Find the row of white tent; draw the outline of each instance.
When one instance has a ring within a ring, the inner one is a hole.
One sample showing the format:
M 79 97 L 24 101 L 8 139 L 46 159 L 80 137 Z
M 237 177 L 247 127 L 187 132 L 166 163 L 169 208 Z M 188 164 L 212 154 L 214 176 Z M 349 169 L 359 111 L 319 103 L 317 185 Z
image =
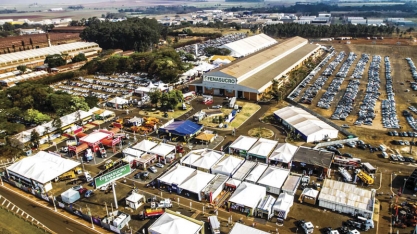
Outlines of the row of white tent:
M 34 72 L 33 72 L 17 76 L 11 77 L 4 79 L 0 80 L 0 83 L 5 86 L 16 83 L 24 81 L 31 79 L 40 77 L 48 74 L 48 72 L 44 71 L 36 71 Z
M 158 143 L 151 141 L 145 139 L 133 146 L 128 148 L 125 148 L 123 151 L 124 156 L 124 160 L 128 162 L 132 162 L 141 158 L 142 157 L 146 154 L 151 154 L 162 157 L 162 158 L 173 157 L 176 149 L 176 147 L 172 145 L 164 143 Z

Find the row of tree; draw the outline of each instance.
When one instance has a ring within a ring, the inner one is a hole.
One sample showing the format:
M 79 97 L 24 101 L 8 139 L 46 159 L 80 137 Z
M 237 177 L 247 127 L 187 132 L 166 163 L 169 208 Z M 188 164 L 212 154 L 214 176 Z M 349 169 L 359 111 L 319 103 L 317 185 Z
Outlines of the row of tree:
M 126 20 L 118 22 L 101 21 L 95 18 L 89 20 L 88 25 L 79 36 L 84 40 L 95 42 L 99 44 L 104 49 L 114 49 L 133 50 L 142 52 L 150 50 L 153 46 L 159 42 L 160 33 L 162 26 L 158 23 L 156 19 L 141 18 L 130 18 Z
M 310 38 L 327 37 L 338 37 L 342 36 L 361 37 L 384 36 L 389 36 L 395 31 L 395 27 L 391 26 L 370 26 L 366 25 L 338 24 L 333 24 L 329 26 L 325 25 L 321 25 L 317 26 L 316 25 L 304 24 L 290 23 L 288 24 L 283 24 L 269 25 L 263 28 L 264 33 L 270 36 L 275 37 L 289 37 L 298 36 Z
M 178 53 L 170 47 L 166 49 L 162 49 L 155 52 L 147 52 L 135 53 L 129 56 L 113 56 L 105 60 L 93 60 L 85 64 L 82 68 L 82 70 L 86 70 L 88 74 L 93 74 L 97 72 L 108 74 L 111 74 L 117 72 L 147 72 L 151 76 L 156 76 L 164 82 L 167 83 L 175 83 L 178 79 L 178 75 L 189 68 L 189 64 L 184 63 Z
M 174 89 L 168 92 L 162 92 L 158 90 L 148 93 L 150 100 L 152 104 L 156 105 L 160 103 L 162 108 L 167 109 L 175 109 L 178 105 L 179 104 L 183 102 L 183 95 L 181 91 L 176 89 Z

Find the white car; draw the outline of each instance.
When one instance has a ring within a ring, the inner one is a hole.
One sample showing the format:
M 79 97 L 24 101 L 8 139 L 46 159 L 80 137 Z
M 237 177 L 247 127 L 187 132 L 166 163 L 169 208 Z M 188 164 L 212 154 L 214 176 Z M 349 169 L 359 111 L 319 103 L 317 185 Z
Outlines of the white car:
M 152 166 L 148 169 L 153 173 L 157 173 L 157 169 L 153 166 Z
M 106 185 L 101 187 L 100 188 L 101 191 L 105 191 L 109 188 L 109 184 Z

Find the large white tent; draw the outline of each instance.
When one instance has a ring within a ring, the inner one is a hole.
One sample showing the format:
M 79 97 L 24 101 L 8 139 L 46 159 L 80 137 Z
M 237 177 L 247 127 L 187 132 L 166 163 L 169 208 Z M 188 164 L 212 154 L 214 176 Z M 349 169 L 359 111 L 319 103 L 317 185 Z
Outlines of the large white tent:
M 176 190 L 177 186 L 184 182 L 187 178 L 193 174 L 196 170 L 194 169 L 177 164 L 169 170 L 169 171 L 158 178 L 158 182 L 166 184 L 166 185 L 173 186 L 173 190 Z
M 258 229 L 236 222 L 233 227 L 229 234 L 269 234 L 269 232 L 262 231 Z
M 107 102 L 117 105 L 123 105 L 128 103 L 128 100 L 118 97 L 116 97 L 114 98 Z
M 69 171 L 81 164 L 79 162 L 63 158 L 53 154 L 43 151 L 41 151 L 34 155 L 35 156 L 26 157 L 7 167 L 7 171 L 10 176 L 15 176 L 24 180 L 30 183 L 32 182 L 44 187 L 45 192 L 52 189 L 52 184 L 48 183 L 58 177 L 64 173 Z
M 149 153 L 151 149 L 155 147 L 157 144 L 157 143 L 144 139 L 146 140 L 143 140 L 132 147 L 133 149 L 137 149 L 142 151 L 145 152 Z
M 183 157 L 185 159 L 181 160 L 181 162 L 184 166 L 184 164 L 195 168 L 202 171 L 209 172 L 210 168 L 218 162 L 224 157 L 224 153 L 220 151 L 211 150 L 206 148 L 207 149 L 202 149 L 190 151 L 187 155 Z
M 283 221 L 287 216 L 291 207 L 292 207 L 294 200 L 294 196 L 286 193 L 281 193 L 273 206 L 273 210 L 278 220 Z
M 175 151 L 175 146 L 169 144 L 161 143 L 155 147 L 150 150 L 150 153 L 156 154 L 156 155 L 164 157 L 171 153 Z
M 279 143 L 271 154 L 269 158 L 270 161 L 275 161 L 285 163 L 290 163 L 292 159 L 298 148 L 297 146 L 287 143 Z
M 264 187 L 249 183 L 245 182 L 242 182 L 237 188 L 230 198 L 229 201 L 229 207 L 236 210 L 237 209 L 242 209 L 243 213 L 248 213 L 252 216 L 258 204 L 266 195 L 266 188 Z
M 372 219 L 373 215 L 374 206 L 375 198 L 375 192 L 362 188 L 358 188 L 355 184 L 351 184 L 333 180 L 327 179 L 324 182 L 318 198 L 319 202 L 319 206 L 323 207 L 327 209 L 332 210 L 339 212 L 351 214 L 359 214 L 364 217 Z
M 241 57 L 249 55 L 263 49 L 278 43 L 276 40 L 264 34 L 260 34 L 249 37 L 233 42 L 223 45 L 219 48 L 225 48 L 230 50 L 231 51 L 230 55 L 234 57 Z
M 241 135 L 229 146 L 229 152 L 230 154 L 237 153 L 242 156 L 246 157 L 247 156 L 247 152 L 255 143 L 258 139 L 259 138 L 257 138 Z
M 214 174 L 222 174 L 228 176 L 232 176 L 237 170 L 244 162 L 244 160 L 240 158 L 229 155 L 230 156 L 225 156 L 221 161 L 211 168 L 211 173 Z
M 256 183 L 268 167 L 268 165 L 263 163 L 258 163 L 256 166 L 249 174 L 245 179 L 245 181 L 253 183 Z
M 198 200 L 201 201 L 201 192 L 210 182 L 215 176 L 215 175 L 200 171 L 196 170 L 182 183 L 179 186 L 181 189 L 194 193 L 198 196 Z
M 249 160 L 245 161 L 239 169 L 234 173 L 232 178 L 235 179 L 243 181 L 246 177 L 252 170 L 257 164 L 257 163 L 253 161 L 247 161 Z
M 204 229 L 204 222 L 195 220 L 191 218 L 187 217 L 169 210 L 167 210 L 149 227 L 148 232 L 151 234 L 163 234 L 167 233 L 172 234 L 198 234 L 203 227 Z
M 260 138 L 251 148 L 248 153 L 249 156 L 256 157 L 260 159 L 265 160 L 266 163 L 268 159 L 268 156 L 272 153 L 270 152 L 274 149 L 278 142 L 276 141 L 263 138 Z
M 281 186 L 282 187 L 290 172 L 290 170 L 286 169 L 269 166 L 258 181 L 258 184 L 267 188 L 267 191 L 274 194 L 280 194 L 281 190 Z
M 300 134 L 301 138 L 308 142 L 320 141 L 326 139 L 333 139 L 338 137 L 338 130 L 334 128 L 328 124 L 319 119 L 315 116 L 300 108 L 292 106 L 287 107 L 283 108 L 276 111 L 274 113 L 275 118 L 282 122 L 283 125 L 289 128 L 296 130 L 296 133 Z
M 126 156 L 131 156 L 139 158 L 140 156 L 144 154 L 144 152 L 136 149 L 130 148 L 126 148 L 122 151 L 125 157 Z
M 256 209 L 256 216 L 263 218 L 265 214 L 267 220 L 269 220 L 274 214 L 273 209 L 273 205 L 274 205 L 276 200 L 273 196 L 269 195 L 268 195 L 264 197 L 258 205 Z

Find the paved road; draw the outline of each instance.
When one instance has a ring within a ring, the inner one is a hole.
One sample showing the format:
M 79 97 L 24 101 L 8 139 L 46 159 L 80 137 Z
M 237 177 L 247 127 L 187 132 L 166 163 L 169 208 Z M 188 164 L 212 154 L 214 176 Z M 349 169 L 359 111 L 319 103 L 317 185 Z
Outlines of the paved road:
M 99 233 L 101 232 L 91 230 L 91 229 L 81 225 L 70 219 L 57 214 L 50 210 L 26 198 L 24 198 L 0 186 L 0 191 L 1 195 L 22 209 L 27 213 L 36 219 L 50 229 L 55 232 L 61 234 L 86 233 Z M 66 215 L 62 210 L 58 210 L 62 214 Z

